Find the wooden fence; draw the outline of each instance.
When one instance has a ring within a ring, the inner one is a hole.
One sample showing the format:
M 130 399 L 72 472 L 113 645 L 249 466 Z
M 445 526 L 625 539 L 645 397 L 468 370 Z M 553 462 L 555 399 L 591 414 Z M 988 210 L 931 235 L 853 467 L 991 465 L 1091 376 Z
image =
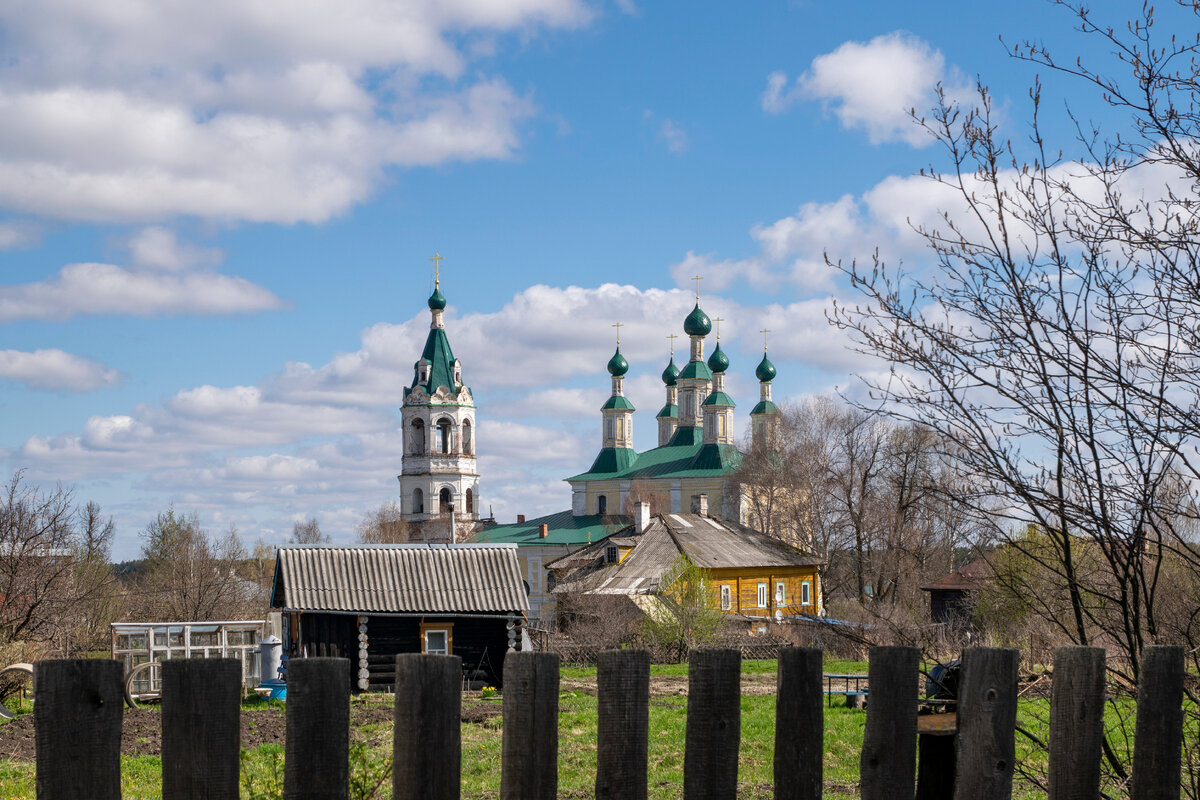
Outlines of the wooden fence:
M 36 781 L 39 800 L 120 798 L 121 665 L 116 661 L 62 660 L 35 664 Z M 235 660 L 173 660 L 163 663 L 162 760 L 164 799 L 238 797 L 240 669 Z M 392 792 L 397 800 L 446 800 L 460 798 L 461 661 L 453 656 L 399 655 L 397 659 Z M 349 661 L 310 657 L 289 662 L 284 779 L 285 798 L 347 798 L 349 774 Z M 952 795 L 959 800 L 1010 798 L 1013 780 L 1018 651 L 980 648 L 966 651 L 959 694 L 957 778 Z M 547 653 L 509 653 L 505 666 L 501 790 L 503 800 L 552 800 L 557 795 L 559 658 Z M 736 650 L 700 650 L 691 654 L 683 779 L 684 800 L 736 798 L 740 734 L 740 656 Z M 919 649 L 881 646 L 870 654 L 870 694 L 861 759 L 861 796 L 867 800 L 913 800 L 915 780 Z M 1099 797 L 1105 655 L 1094 648 L 1064 648 L 1055 654 L 1049 745 L 1049 796 L 1052 800 Z M 608 651 L 598 661 L 597 799 L 646 799 L 650 657 L 643 651 Z M 822 653 L 814 649 L 784 648 L 779 656 L 774 768 L 776 799 L 807 800 L 821 797 L 823 742 Z M 1179 797 L 1184 663 L 1182 648 L 1158 646 L 1147 649 L 1140 683 L 1131 794 L 1133 800 L 1162 800 Z

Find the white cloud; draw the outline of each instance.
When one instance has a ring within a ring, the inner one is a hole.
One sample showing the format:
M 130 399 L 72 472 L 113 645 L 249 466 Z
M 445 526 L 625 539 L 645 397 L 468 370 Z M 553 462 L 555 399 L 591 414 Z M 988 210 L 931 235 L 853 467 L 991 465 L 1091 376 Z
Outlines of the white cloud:
M 37 243 L 41 232 L 39 227 L 31 223 L 18 221 L 0 222 L 0 251 L 27 247 Z
M 31 352 L 0 350 L 0 378 L 21 383 L 31 389 L 42 390 L 60 390 L 76 392 L 85 392 L 120 383 L 123 375 L 99 362 L 56 349 L 42 349 Z
M 370 196 L 388 168 L 510 157 L 520 145 L 519 124 L 536 110 L 499 76 L 468 74 L 471 40 L 511 32 L 527 35 L 539 28 L 570 28 L 588 23 L 591 13 L 580 0 L 535 0 L 390 3 L 386 0 L 311 0 L 279 14 L 271 2 L 220 0 L 197 4 L 135 0 L 114 5 L 60 0 L 50 3 L 0 5 L 0 23 L 8 46 L 0 74 L 0 206 L 45 217 L 122 222 L 165 220 L 178 215 L 279 222 L 324 221 Z
M 688 135 L 677 123 L 669 119 L 665 119 L 659 127 L 659 138 L 664 141 L 669 152 L 676 154 L 681 154 L 687 151 L 689 143 Z
M 176 272 L 197 267 L 215 267 L 223 260 L 224 255 L 219 249 L 202 247 L 192 244 L 179 242 L 174 232 L 163 227 L 156 226 L 143 229 L 130 237 L 128 242 L 131 264 L 138 267 Z
M 917 37 L 901 32 L 893 32 L 865 42 L 846 42 L 833 51 L 815 58 L 790 89 L 787 74 L 779 70 L 770 74 L 761 101 L 764 111 L 773 114 L 782 113 L 801 100 L 822 100 L 845 128 L 865 130 L 872 144 L 899 141 L 921 148 L 933 140 L 910 117 L 910 109 L 920 114 L 933 105 L 935 86 L 942 81 L 952 98 L 965 96 L 967 86 L 957 71 L 947 71 L 944 56 Z

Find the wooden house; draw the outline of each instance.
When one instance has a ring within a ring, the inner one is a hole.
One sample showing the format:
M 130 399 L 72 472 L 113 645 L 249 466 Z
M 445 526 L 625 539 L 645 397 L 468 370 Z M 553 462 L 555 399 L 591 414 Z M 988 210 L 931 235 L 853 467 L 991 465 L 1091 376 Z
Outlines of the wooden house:
M 467 545 L 286 546 L 278 551 L 271 606 L 282 611 L 284 652 L 287 657 L 325 656 L 350 658 L 353 686 L 361 690 L 386 687 L 394 683 L 394 658 L 399 653 L 435 653 L 461 656 L 466 677 L 501 685 L 506 652 L 520 648 L 528 602 L 518 566 L 515 544 Z
M 921 587 L 922 590 L 930 593 L 930 621 L 936 623 L 962 623 L 970 621 L 973 614 L 975 598 L 979 589 L 994 575 L 988 558 L 981 557 Z
M 755 620 L 775 617 L 824 616 L 819 570 L 823 559 L 740 524 L 701 513 L 652 515 L 644 503 L 637 510 L 634 524 L 613 534 L 610 538 L 552 562 L 556 593 L 577 592 L 600 595 L 624 595 L 634 598 L 656 595 L 664 575 L 682 555 L 709 575 L 712 606 L 730 614 Z

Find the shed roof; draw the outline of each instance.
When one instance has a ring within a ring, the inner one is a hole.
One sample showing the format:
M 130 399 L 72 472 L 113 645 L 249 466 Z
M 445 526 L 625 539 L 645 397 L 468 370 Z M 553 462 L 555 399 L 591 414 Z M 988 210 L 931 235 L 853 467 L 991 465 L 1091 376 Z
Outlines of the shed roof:
M 468 545 L 427 545 L 412 545 L 284 547 L 278 550 L 271 606 L 291 609 L 378 613 L 476 613 L 519 612 L 529 609 L 514 544 Z
M 992 577 L 993 573 L 991 565 L 986 557 L 981 557 L 919 588 L 925 591 L 971 591 L 979 589 L 982 584 Z

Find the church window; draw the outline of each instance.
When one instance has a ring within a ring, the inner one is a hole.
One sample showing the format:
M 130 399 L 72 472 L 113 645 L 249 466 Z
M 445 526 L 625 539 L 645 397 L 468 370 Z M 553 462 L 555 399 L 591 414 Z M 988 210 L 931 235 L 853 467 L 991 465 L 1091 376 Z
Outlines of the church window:
M 424 513 L 423 493 L 420 488 L 414 488 L 412 496 L 412 513 L 417 514 Z
M 462 433 L 463 453 L 469 455 L 473 454 L 472 427 L 470 420 L 464 420 L 462 427 Z
M 452 503 L 452 491 L 448 488 L 444 488 L 440 490 L 439 497 L 439 512 L 444 514 L 450 512 L 450 506 Z
M 617 438 L 622 440 L 625 436 L 625 431 L 624 418 L 617 419 Z
M 471 514 L 474 512 L 474 504 L 473 491 L 470 489 L 466 489 L 465 495 L 466 513 Z
M 597 499 L 597 514 L 603 514 L 607 513 L 607 499 L 606 495 L 600 495 Z
M 615 437 L 613 432 L 614 426 L 614 422 L 613 418 L 609 417 L 605 419 L 606 435 L 606 439 L 611 439 Z
M 425 428 L 424 421 L 420 419 L 414 419 L 411 425 L 410 440 L 410 453 L 420 455 L 425 453 Z
M 446 418 L 442 418 L 437 424 L 438 448 L 438 452 L 442 454 L 449 454 L 451 442 L 451 424 L 450 420 Z
M 726 437 L 726 418 L 724 414 L 723 414 L 718 417 L 718 436 L 722 437 Z

